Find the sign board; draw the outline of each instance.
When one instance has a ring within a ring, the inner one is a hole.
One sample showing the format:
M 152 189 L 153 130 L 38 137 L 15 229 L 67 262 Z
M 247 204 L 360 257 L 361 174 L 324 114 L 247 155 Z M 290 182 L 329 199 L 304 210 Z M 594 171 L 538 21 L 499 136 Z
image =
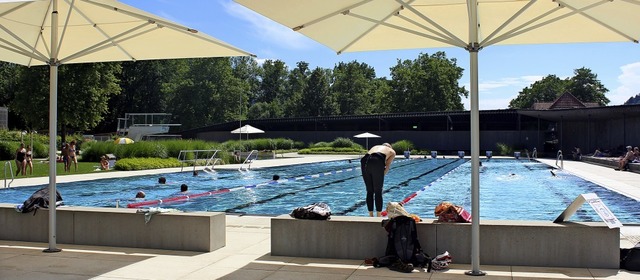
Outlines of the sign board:
M 592 207 L 609 228 L 618 228 L 623 227 L 621 223 L 604 203 L 595 193 L 588 193 L 586 194 L 580 194 L 554 221 L 554 223 L 558 223 L 563 222 L 567 220 L 586 202 Z

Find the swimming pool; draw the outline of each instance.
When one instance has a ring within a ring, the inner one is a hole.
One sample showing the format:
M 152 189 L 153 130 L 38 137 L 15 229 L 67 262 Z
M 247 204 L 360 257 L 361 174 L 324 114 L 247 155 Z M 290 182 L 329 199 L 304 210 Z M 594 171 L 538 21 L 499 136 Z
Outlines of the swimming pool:
M 163 174 L 167 179 L 167 185 L 157 185 L 158 175 L 57 184 L 66 205 L 105 207 L 125 206 L 130 203 L 141 202 L 133 199 L 137 191 L 142 190 L 147 194 L 146 202 L 162 199 L 164 203 L 155 206 L 179 209 L 185 211 L 220 211 L 256 215 L 272 215 L 287 214 L 294 208 L 316 202 L 325 202 L 331 206 L 334 215 L 366 215 L 365 192 L 357 160 L 352 160 L 259 169 L 249 171 L 219 170 L 212 174 L 200 172 L 199 176 L 194 176 L 189 172 Z M 596 193 L 623 224 L 640 224 L 640 202 L 604 188 L 564 172 L 556 172 L 557 176 L 552 176 L 549 167 L 542 163 L 511 159 L 492 159 L 484 162 L 480 172 L 480 215 L 482 219 L 503 220 L 553 220 L 581 193 Z M 401 201 L 418 192 L 405 206 L 408 211 L 424 218 L 433 218 L 433 210 L 440 201 L 451 201 L 470 210 L 470 161 L 463 159 L 415 159 L 411 160 L 396 160 L 385 180 L 384 201 Z M 0 189 L 0 202 L 20 204 L 36 190 L 43 186 Z M 570 220 L 577 221 L 600 221 L 599 216 L 585 204 Z M 189 196 L 208 193 L 201 197 L 166 204 L 167 198 L 183 196 L 177 192 L 182 183 L 189 185 Z M 270 183 L 272 176 L 278 174 L 281 179 L 276 183 Z

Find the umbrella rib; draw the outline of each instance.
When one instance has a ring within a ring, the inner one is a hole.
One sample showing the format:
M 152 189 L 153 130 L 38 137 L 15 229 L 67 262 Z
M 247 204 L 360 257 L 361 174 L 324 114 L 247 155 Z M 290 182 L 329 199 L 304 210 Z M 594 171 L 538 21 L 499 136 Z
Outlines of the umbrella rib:
M 348 9 L 341 14 L 352 16 L 356 18 L 371 22 L 375 24 L 375 25 L 370 28 L 364 32 L 363 32 L 353 40 L 347 44 L 341 49 L 338 52 L 339 55 L 373 30 L 379 25 L 384 25 L 384 24 L 386 20 L 394 15 L 400 13 L 398 12 L 402 9 L 402 5 L 399 8 L 393 11 L 393 12 L 386 16 L 381 20 L 377 20 L 366 17 L 351 13 Z
M 534 0 L 529 2 L 514 14 L 511 17 L 495 30 L 481 42 L 480 41 L 480 46 L 484 46 L 486 42 L 492 39 L 496 34 L 502 30 L 509 24 L 532 6 L 537 0 Z
M 401 0 L 395 0 L 399 3 L 419 17 L 426 21 L 438 29 L 442 32 L 440 35 L 444 38 L 449 38 L 450 42 L 457 41 L 457 44 L 451 43 L 453 45 L 462 46 L 466 46 L 467 44 L 465 41 L 459 38 L 445 28 L 440 25 L 416 9 L 407 2 L 406 3 Z M 436 34 L 439 34 L 433 30 L 432 29 L 417 23 L 403 16 L 401 17 L 406 20 L 411 22 Z M 446 34 L 448 36 L 443 36 Z
M 558 2 L 564 5 L 575 12 L 585 17 L 586 17 L 602 26 L 611 31 L 618 34 L 619 35 L 626 38 L 631 41 L 632 41 L 636 43 L 639 41 L 637 39 L 632 37 L 609 25 L 583 12 L 583 11 L 588 9 L 583 9 L 579 10 L 561 0 L 558 0 Z M 611 2 L 610 0 L 604 0 L 598 4 L 597 3 L 591 6 L 589 6 L 589 10 L 590 9 L 601 4 L 605 4 Z
M 119 43 L 128 39 L 136 37 L 151 31 L 154 29 L 150 29 L 126 38 L 118 41 L 119 38 L 137 31 L 140 29 L 146 27 L 153 22 L 147 22 L 139 25 L 131 29 L 121 33 L 117 35 L 106 39 L 82 50 L 68 56 L 59 61 L 64 62 L 83 56 L 87 54 L 96 52 L 105 48 L 111 47 Z M 129 56 L 133 59 L 135 58 Z
M 325 20 L 336 15 L 343 14 L 351 9 L 361 6 L 367 3 L 373 1 L 371 0 L 365 0 L 360 2 L 359 2 L 350 6 L 348 6 L 327 14 L 323 16 L 308 22 L 292 28 L 294 32 L 295 31 L 298 31 L 304 28 L 317 23 Z
M 491 40 L 483 40 L 482 46 L 487 46 L 492 45 L 496 43 L 516 36 L 520 34 L 539 27 L 547 24 L 561 19 L 567 16 L 567 15 L 562 16 L 536 25 L 533 25 L 528 28 L 524 28 L 535 22 L 562 9 L 563 8 L 558 6 L 552 10 L 550 10 L 526 22 Z
M 9 48 L 8 46 L 0 46 L 1 47 L 10 51 L 19 53 L 28 57 L 39 60 L 46 63 L 50 59 L 40 52 L 35 49 L 35 47 L 31 46 L 25 41 L 3 25 L 0 25 L 0 28 L 23 45 L 27 48 L 26 49 L 15 44 L 9 42 L 3 39 L 1 41 L 13 48 Z M 21 9 L 25 6 L 30 4 L 34 2 L 26 2 L 6 11 L 0 15 L 2 17 L 15 11 Z
M 219 45 L 220 46 L 238 52 L 246 54 L 247 56 L 251 56 L 256 57 L 252 54 L 228 44 L 227 44 L 205 36 L 198 36 L 198 30 L 194 29 L 167 21 L 160 18 L 150 17 L 126 10 L 121 8 L 100 3 L 90 0 L 85 0 L 85 2 L 90 3 L 96 6 L 100 7 L 120 13 L 143 20 L 155 23 L 162 27 L 167 27 L 185 34 L 189 34 L 202 40 Z
M 466 44 L 459 44 L 456 42 L 448 41 L 445 39 L 431 35 L 419 32 L 415 30 L 391 24 L 373 19 L 363 16 L 351 13 L 349 15 L 354 17 L 388 27 L 402 31 L 419 36 L 427 38 L 444 43 L 450 45 L 458 46 L 463 48 L 466 47 Z M 350 43 L 347 47 L 343 48 L 339 53 L 343 52 L 346 48 L 354 43 L 359 39 L 365 35 L 366 33 Z

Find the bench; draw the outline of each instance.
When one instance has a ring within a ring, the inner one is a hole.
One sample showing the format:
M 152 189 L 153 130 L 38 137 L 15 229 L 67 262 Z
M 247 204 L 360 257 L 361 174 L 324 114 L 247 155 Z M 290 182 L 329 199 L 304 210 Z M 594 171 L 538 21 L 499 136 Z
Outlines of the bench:
M 616 168 L 618 168 L 619 158 L 620 157 L 600 157 L 586 156 L 582 156 L 581 159 L 583 161 L 607 167 Z M 640 163 L 629 163 L 629 170 L 633 172 L 640 173 Z
M 617 269 L 619 265 L 620 232 L 618 228 L 610 229 L 603 223 L 556 223 L 540 221 L 484 221 L 480 222 L 480 262 L 485 265 L 527 266 L 595 268 L 604 268 Z M 348 259 L 362 259 L 381 256 L 385 251 L 387 240 L 386 232 L 381 226 L 381 218 L 343 216 L 335 216 L 327 221 L 293 219 L 286 214 L 271 219 L 271 255 L 279 256 Z M 433 257 L 448 250 L 452 255 L 455 263 L 471 263 L 471 224 L 461 223 L 437 223 L 429 218 L 417 224 L 418 237 L 425 252 Z
M 63 244 L 68 244 L 125 247 L 174 250 L 209 252 L 226 246 L 226 221 L 225 214 L 221 212 L 172 212 L 153 214 L 149 222 L 145 224 L 145 215 L 141 213 L 136 213 L 137 209 L 115 208 L 71 207 L 58 207 L 56 216 L 57 224 L 56 242 Z M 0 232 L 0 240 L 36 242 L 48 242 L 49 233 L 48 218 L 50 212 L 46 209 L 40 209 L 35 213 L 17 213 L 13 204 L 0 203 L 0 224 L 3 228 Z

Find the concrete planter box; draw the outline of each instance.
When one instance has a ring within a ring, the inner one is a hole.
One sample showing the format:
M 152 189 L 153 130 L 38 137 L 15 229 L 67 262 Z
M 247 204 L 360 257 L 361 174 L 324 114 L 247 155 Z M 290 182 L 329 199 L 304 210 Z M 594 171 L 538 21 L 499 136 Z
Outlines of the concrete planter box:
M 619 258 L 620 232 L 618 228 L 610 229 L 603 223 L 568 223 L 556 224 L 551 222 L 529 221 L 480 221 L 480 262 L 484 265 L 529 266 L 595 268 L 619 268 Z M 381 226 L 380 218 L 334 216 L 328 221 L 304 220 L 293 219 L 286 214 L 271 219 L 271 249 L 272 255 L 282 256 L 351 259 L 362 259 L 382 256 L 385 251 L 387 240 L 386 232 Z M 449 251 L 456 263 L 471 263 L 471 224 L 457 223 L 436 223 L 432 220 L 424 220 L 417 224 L 418 236 L 424 251 L 432 256 Z
M 58 207 L 57 212 L 57 228 L 56 239 L 58 243 L 69 244 L 145 248 L 207 252 L 213 251 L 226 245 L 226 219 L 224 213 L 216 212 L 193 212 L 185 213 L 179 212 L 154 214 L 148 223 L 145 223 L 145 217 L 143 213 L 136 213 L 136 209 L 114 208 L 68 207 Z M 0 204 L 0 224 L 2 228 L 0 232 L 0 239 L 4 240 L 38 242 L 48 242 L 48 209 L 39 209 L 36 214 L 30 213 L 17 213 L 12 204 Z

